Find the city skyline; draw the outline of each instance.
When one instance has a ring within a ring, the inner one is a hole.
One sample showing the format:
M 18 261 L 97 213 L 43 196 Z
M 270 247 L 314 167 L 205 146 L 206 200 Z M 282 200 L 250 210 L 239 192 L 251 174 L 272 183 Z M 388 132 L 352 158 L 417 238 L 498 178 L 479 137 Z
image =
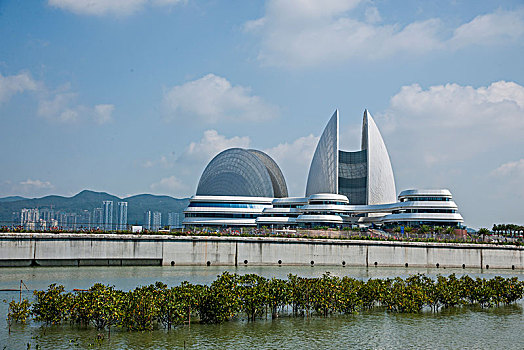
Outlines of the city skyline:
M 70 211 L 58 210 L 54 210 L 53 207 L 42 206 L 35 208 L 23 208 L 19 211 L 13 212 L 11 222 L 0 221 L 2 226 L 15 227 L 19 226 L 29 230 L 43 230 L 43 231 L 56 229 L 75 230 L 94 230 L 118 231 L 129 230 L 132 225 L 140 225 L 149 230 L 157 231 L 166 226 L 170 229 L 182 228 L 182 212 L 174 212 L 168 211 L 166 216 L 163 220 L 161 211 L 146 210 L 144 213 L 144 221 L 128 224 L 128 202 L 122 201 L 117 202 L 117 210 L 112 212 L 113 201 L 101 201 L 102 207 L 98 207 L 91 209 L 83 209 Z
M 85 189 L 115 193 L 121 197 L 142 193 L 162 194 L 180 198 L 194 194 L 204 167 L 217 153 L 231 147 L 262 149 L 281 166 L 291 196 L 303 196 L 309 165 L 327 114 L 338 108 L 343 116 L 340 121 L 341 149 L 359 150 L 361 114 L 367 108 L 377 121 L 393 165 L 397 194 L 408 188 L 450 188 L 468 227 L 489 227 L 496 222 L 524 223 L 521 203 L 524 196 L 524 69 L 518 58 L 524 55 L 524 7 L 521 2 L 453 1 L 438 3 L 341 0 L 322 2 L 269 0 L 253 3 L 225 3 L 186 1 L 140 1 L 117 5 L 113 1 L 52 0 L 36 3 L 3 2 L 0 6 L 0 27 L 2 31 L 0 61 L 0 112 L 4 134 L 0 144 L 5 150 L 0 159 L 6 171 L 0 174 L 0 197 L 12 196 L 37 197 L 50 194 L 71 195 Z M 104 173 L 91 171 L 103 167 Z

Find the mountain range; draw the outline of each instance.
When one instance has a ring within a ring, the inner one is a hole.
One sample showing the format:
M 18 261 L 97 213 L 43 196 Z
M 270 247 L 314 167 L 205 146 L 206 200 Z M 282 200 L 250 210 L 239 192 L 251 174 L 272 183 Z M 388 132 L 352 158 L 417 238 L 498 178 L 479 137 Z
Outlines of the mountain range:
M 147 194 L 143 194 L 122 198 L 103 192 L 96 192 L 88 190 L 84 190 L 79 193 L 71 197 L 67 197 L 54 195 L 31 199 L 18 196 L 13 196 L 0 198 L 0 225 L 5 225 L 13 222 L 13 213 L 18 212 L 25 208 L 36 208 L 40 209 L 47 208 L 70 213 L 80 213 L 84 210 L 88 210 L 92 213 L 94 208 L 101 208 L 103 201 L 113 201 L 113 213 L 116 217 L 117 202 L 123 201 L 128 202 L 128 224 L 142 224 L 144 220 L 144 213 L 149 210 L 152 211 L 158 211 L 162 213 L 162 223 L 167 222 L 167 217 L 169 212 L 182 213 L 189 203 L 189 198 L 175 198 L 168 196 L 163 196 Z

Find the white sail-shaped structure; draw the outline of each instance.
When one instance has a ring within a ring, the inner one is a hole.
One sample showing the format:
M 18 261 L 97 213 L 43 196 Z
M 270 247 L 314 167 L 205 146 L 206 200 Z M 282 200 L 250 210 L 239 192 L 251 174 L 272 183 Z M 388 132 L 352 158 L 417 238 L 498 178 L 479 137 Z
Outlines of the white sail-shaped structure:
M 342 194 L 348 197 L 350 204 L 364 205 L 394 203 L 396 199 L 396 192 L 393 172 L 388 152 L 377 125 L 367 110 L 364 111 L 362 131 L 362 145 L 360 151 L 350 152 L 339 150 L 339 131 L 338 110 L 336 110 L 326 126 L 319 141 L 312 160 L 307 181 L 306 196 L 318 193 Z
M 374 120 L 367 110 L 365 110 L 363 119 L 362 136 L 362 150 L 367 150 L 367 162 L 368 166 L 367 183 L 367 205 L 392 203 L 396 202 L 396 192 L 394 176 L 390 159 L 387 149 L 379 130 Z
M 338 136 L 339 132 L 339 119 L 338 110 L 336 110 L 326 126 L 320 138 L 312 160 L 307 181 L 306 192 L 306 196 L 319 193 L 338 193 L 338 158 L 339 140 Z

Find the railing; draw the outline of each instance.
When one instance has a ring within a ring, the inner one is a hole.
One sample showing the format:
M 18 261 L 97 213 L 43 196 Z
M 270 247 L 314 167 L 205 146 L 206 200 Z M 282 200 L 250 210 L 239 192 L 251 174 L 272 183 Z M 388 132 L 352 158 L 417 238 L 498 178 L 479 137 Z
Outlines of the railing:
M 78 224 L 74 227 L 57 227 L 41 228 L 3 223 L 0 227 L 0 232 L 6 233 L 13 232 L 42 233 L 79 233 L 102 234 L 138 234 L 142 235 L 155 234 L 182 236 L 239 236 L 272 237 L 276 236 L 292 238 L 316 238 L 377 240 L 400 241 L 427 242 L 474 243 L 509 244 L 524 245 L 523 235 L 517 233 L 511 237 L 500 235 L 482 235 L 468 234 L 463 230 L 451 231 L 454 233 L 428 232 L 422 232 L 414 230 L 410 232 L 397 232 L 373 228 L 369 229 L 332 229 L 328 228 L 310 229 L 280 229 L 247 227 L 237 228 L 205 228 L 167 229 L 144 229 L 140 232 L 132 232 L 128 224 L 125 229 L 106 230 L 103 225 L 92 227 L 92 225 Z

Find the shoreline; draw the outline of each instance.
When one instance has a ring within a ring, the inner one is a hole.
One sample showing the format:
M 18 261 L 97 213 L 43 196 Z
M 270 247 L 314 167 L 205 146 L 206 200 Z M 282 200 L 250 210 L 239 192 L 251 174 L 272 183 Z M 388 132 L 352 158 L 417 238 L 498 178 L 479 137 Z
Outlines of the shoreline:
M 0 233 L 0 267 L 45 266 L 97 266 L 150 265 L 207 266 L 213 265 L 234 266 L 246 265 L 255 266 L 316 265 L 325 266 L 369 266 L 398 267 L 402 266 L 425 267 L 448 267 L 461 268 L 470 267 L 520 270 L 524 269 L 524 247 L 513 245 L 502 245 L 471 243 L 419 242 L 317 238 L 262 237 L 227 236 L 191 236 L 69 233 Z

